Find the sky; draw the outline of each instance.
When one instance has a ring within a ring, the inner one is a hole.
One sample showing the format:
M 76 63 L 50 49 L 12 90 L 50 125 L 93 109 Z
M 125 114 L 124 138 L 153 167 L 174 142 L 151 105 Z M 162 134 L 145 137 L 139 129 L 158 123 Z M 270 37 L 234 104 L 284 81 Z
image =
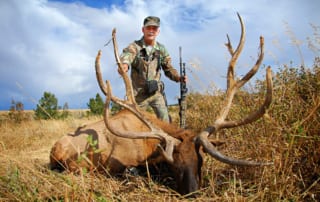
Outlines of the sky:
M 110 39 L 112 29 L 116 27 L 119 52 L 133 41 L 141 38 L 142 34 L 141 29 L 144 17 L 151 15 L 161 18 L 160 34 L 157 41 L 165 45 L 171 56 L 174 67 L 179 71 L 179 47 L 182 46 L 182 60 L 186 63 L 189 92 L 208 92 L 218 89 L 224 89 L 226 83 L 225 76 L 230 56 L 227 49 L 224 45 L 227 41 L 226 34 L 230 36 L 232 44 L 236 47 L 240 34 L 240 28 L 237 12 L 242 16 L 246 29 L 246 41 L 245 46 L 237 64 L 236 71 L 239 78 L 252 67 L 257 57 L 260 36 L 265 37 L 265 55 L 263 63 L 256 77 L 264 79 L 265 67 L 270 65 L 275 73 L 286 64 L 297 67 L 303 64 L 307 67 L 312 66 L 314 58 L 320 55 L 318 50 L 311 49 L 308 45 L 308 38 L 315 41 L 314 27 L 320 28 L 319 0 L 280 0 L 276 1 L 266 0 L 196 0 L 89 0 L 0 0 L 0 110 L 9 110 L 12 100 L 23 103 L 25 109 L 35 109 L 38 102 L 45 92 L 53 93 L 58 100 L 58 105 L 62 106 L 67 102 L 70 109 L 82 109 L 87 108 L 87 104 L 97 93 L 101 93 L 96 80 L 94 68 L 95 57 L 98 50 L 102 50 L 101 66 L 103 74 L 105 80 L 110 80 L 115 95 L 121 98 L 125 95 L 123 82 L 118 73 L 114 57 L 112 44 L 104 46 Z M 167 98 L 170 105 L 176 103 L 179 96 L 179 84 L 169 80 L 163 74 L 162 78 L 165 83 Z

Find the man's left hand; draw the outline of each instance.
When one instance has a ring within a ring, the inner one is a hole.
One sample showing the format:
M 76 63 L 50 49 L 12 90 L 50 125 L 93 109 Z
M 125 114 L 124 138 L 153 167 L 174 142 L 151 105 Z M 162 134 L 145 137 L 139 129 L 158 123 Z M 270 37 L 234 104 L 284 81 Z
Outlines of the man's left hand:
M 187 83 L 188 79 L 187 76 L 181 76 L 180 78 L 180 82 Z

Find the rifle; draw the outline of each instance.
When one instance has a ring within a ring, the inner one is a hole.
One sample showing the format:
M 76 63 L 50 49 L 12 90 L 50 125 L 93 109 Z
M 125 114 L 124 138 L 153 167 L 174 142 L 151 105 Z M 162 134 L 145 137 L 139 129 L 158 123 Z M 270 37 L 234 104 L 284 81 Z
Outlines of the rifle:
M 187 106 L 186 105 L 186 95 L 188 90 L 185 82 L 180 82 L 180 91 L 179 106 L 180 112 L 179 110 L 180 122 L 180 126 L 181 128 L 185 128 L 186 126 L 186 116 L 185 114 Z M 180 67 L 180 76 L 185 76 L 186 74 L 185 67 L 185 63 L 182 62 L 182 49 L 183 48 L 179 47 L 179 51 Z

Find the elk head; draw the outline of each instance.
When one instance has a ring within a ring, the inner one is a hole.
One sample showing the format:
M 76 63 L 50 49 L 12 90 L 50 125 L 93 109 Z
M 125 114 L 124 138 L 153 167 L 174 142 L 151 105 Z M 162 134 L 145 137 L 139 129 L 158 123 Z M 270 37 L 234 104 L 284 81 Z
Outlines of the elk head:
M 257 61 L 250 71 L 240 80 L 236 80 L 234 71 L 236 63 L 244 45 L 245 37 L 245 30 L 243 22 L 240 15 L 238 14 L 241 27 L 241 35 L 239 43 L 235 51 L 233 49 L 229 37 L 226 45 L 231 56 L 227 74 L 227 84 L 226 97 L 223 105 L 217 117 L 213 120 L 211 125 L 198 134 L 195 133 L 190 130 L 185 130 L 158 120 L 153 119 L 144 112 L 140 110 L 135 101 L 131 82 L 127 74 L 123 70 L 121 62 L 118 53 L 118 49 L 116 41 L 116 32 L 114 28 L 112 35 L 115 56 L 119 71 L 125 83 L 127 100 L 122 100 L 114 96 L 109 82 L 104 83 L 101 75 L 100 62 L 101 51 L 99 51 L 96 60 L 96 74 L 100 89 L 106 96 L 104 119 L 106 127 L 111 133 L 119 137 L 137 139 L 159 139 L 158 151 L 154 151 L 154 153 L 160 153 L 163 160 L 170 164 L 175 174 L 179 193 L 184 194 L 190 193 L 198 190 L 200 186 L 202 159 L 200 152 L 200 148 L 214 158 L 220 161 L 228 164 L 250 166 L 268 165 L 272 163 L 264 163 L 235 159 L 224 155 L 217 150 L 215 143 L 209 140 L 209 136 L 214 135 L 220 130 L 226 128 L 232 128 L 251 123 L 263 116 L 270 104 L 272 99 L 272 85 L 271 70 L 268 66 L 266 75 L 267 89 L 265 100 L 260 108 L 240 120 L 226 120 L 228 114 L 230 110 L 235 93 L 247 82 L 252 78 L 259 68 L 263 58 L 264 39 L 260 36 L 260 50 Z M 125 131 L 121 128 L 117 128 L 109 121 L 109 107 L 110 101 L 115 102 L 132 113 L 149 128 L 149 131 Z

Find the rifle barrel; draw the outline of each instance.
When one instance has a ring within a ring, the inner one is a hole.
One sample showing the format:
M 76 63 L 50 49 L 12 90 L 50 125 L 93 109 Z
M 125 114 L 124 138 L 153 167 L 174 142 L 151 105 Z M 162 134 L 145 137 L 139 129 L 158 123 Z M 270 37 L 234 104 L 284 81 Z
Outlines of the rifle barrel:
M 187 90 L 186 83 L 182 82 L 180 82 L 180 93 L 179 104 L 180 112 L 179 110 L 180 122 L 180 126 L 181 128 L 185 128 L 186 126 L 186 118 L 185 114 L 186 108 L 186 99 L 185 101 Z M 182 49 L 183 48 L 179 47 L 179 52 L 180 70 L 180 76 L 186 76 L 185 65 L 186 64 L 182 62 Z

